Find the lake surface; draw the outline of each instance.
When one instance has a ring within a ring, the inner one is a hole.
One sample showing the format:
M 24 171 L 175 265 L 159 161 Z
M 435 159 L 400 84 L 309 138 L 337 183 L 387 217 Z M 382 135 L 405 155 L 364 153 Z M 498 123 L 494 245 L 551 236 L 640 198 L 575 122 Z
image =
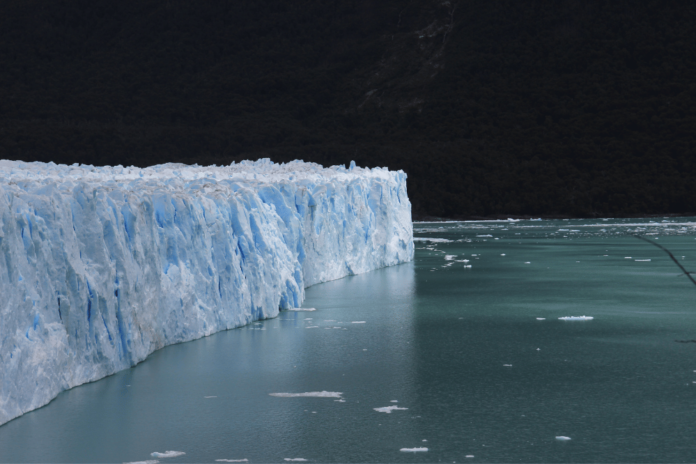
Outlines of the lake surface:
M 298 458 L 319 462 L 696 462 L 696 343 L 675 342 L 696 339 L 696 288 L 664 251 L 631 235 L 640 234 L 669 249 L 688 271 L 696 271 L 696 218 L 630 219 L 414 224 L 418 240 L 415 262 L 310 287 L 304 306 L 316 308 L 315 312 L 284 312 L 277 318 L 158 351 L 137 367 L 60 394 L 52 403 L 0 427 L 0 462 L 125 462 L 152 459 L 151 452 L 184 451 L 185 456 L 157 459 L 169 463 L 247 459 L 251 462 L 281 462 Z M 276 397 L 270 393 L 341 392 L 340 397 Z M 558 320 L 562 317 L 587 315 L 595 319 L 582 321 Z M 373 409 L 389 406 L 404 408 L 385 413 Z M 428 452 L 400 452 L 400 448 L 423 448 Z

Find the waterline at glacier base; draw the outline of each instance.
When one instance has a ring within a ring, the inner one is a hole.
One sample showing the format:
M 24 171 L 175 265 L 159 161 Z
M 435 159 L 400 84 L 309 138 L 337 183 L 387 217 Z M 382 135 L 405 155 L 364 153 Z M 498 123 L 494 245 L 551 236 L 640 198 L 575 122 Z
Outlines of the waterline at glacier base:
M 213 167 L 167 164 L 144 169 L 116 167 L 69 166 L 0 160 L 0 347 L 0 424 L 46 404 L 63 390 L 104 377 L 141 362 L 155 350 L 278 315 L 279 310 L 301 306 L 306 286 L 409 261 L 414 255 L 410 204 L 406 190 L 406 174 L 384 168 L 366 169 L 353 166 L 325 168 L 313 163 L 274 164 L 268 160 Z

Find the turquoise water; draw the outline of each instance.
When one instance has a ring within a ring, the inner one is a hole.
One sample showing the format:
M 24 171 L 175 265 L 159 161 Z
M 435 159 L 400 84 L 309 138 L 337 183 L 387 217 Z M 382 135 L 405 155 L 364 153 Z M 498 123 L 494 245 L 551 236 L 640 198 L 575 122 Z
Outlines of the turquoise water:
M 308 288 L 304 306 L 318 309 L 314 312 L 284 312 L 277 318 L 161 350 L 137 367 L 61 394 L 52 403 L 0 427 L 0 462 L 124 462 L 150 459 L 153 451 L 180 450 L 187 454 L 159 462 L 213 462 L 220 459 L 247 459 L 251 462 L 280 462 L 298 458 L 319 462 L 696 462 L 694 410 L 696 395 L 696 344 L 674 341 L 696 339 L 696 288 L 663 251 L 630 235 L 637 232 L 669 249 L 688 271 L 696 271 L 696 223 L 694 218 L 654 220 L 631 219 L 415 224 L 418 241 L 415 262 Z M 278 397 L 269 394 L 318 391 L 341 392 L 340 398 Z M 559 316 L 592 316 L 588 321 L 563 321 Z M 387 405 L 407 408 L 386 413 L 373 410 Z M 427 447 L 427 452 L 403 452 L 399 449 Z

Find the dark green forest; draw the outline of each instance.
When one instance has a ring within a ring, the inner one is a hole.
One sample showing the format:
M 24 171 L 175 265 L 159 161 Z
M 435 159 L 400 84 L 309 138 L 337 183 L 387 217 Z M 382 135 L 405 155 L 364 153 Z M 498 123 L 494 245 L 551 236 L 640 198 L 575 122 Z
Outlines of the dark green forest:
M 3 0 L 0 11 L 0 158 L 29 161 L 145 166 L 169 162 L 216 164 L 267 157 L 277 162 L 301 159 L 327 165 L 355 163 L 405 170 L 415 217 L 611 216 L 696 213 L 696 157 L 696 2 L 643 1 L 529 0 L 274 0 L 193 2 L 189 0 Z

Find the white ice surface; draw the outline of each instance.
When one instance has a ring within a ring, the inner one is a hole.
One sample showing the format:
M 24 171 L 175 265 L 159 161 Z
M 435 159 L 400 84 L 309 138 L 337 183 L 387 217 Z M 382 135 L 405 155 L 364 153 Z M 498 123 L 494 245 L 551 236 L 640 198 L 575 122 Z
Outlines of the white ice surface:
M 307 459 L 301 458 L 284 458 L 285 461 L 298 462 L 303 462 L 307 461 Z
M 288 311 L 309 312 L 316 311 L 316 308 L 289 308 Z
M 562 436 L 556 436 L 555 439 L 561 441 L 567 441 L 572 439 L 570 437 Z
M 595 318 L 591 316 L 567 316 L 565 317 L 559 317 L 559 320 L 574 321 L 583 321 L 592 320 Z
M 185 452 L 177 451 L 167 451 L 163 452 L 155 452 L 151 453 L 151 456 L 158 458 L 171 458 L 181 456 L 186 454 Z
M 401 448 L 400 451 L 403 452 L 427 452 L 428 450 L 428 448 L 424 447 L 420 447 L 416 448 Z
M 217 459 L 214 461 L 219 462 L 248 462 L 248 459 L 244 458 L 246 459 Z
M 315 392 L 293 393 L 269 393 L 270 396 L 290 398 L 291 397 L 310 397 L 333 398 L 341 398 L 343 392 L 334 392 L 323 391 L 319 392 Z
M 297 161 L 282 165 L 263 160 L 220 167 L 206 167 L 169 164 L 149 168 L 73 166 L 0 160 L 0 365 L 0 424 L 46 404 L 61 391 L 101 378 L 141 362 L 154 350 L 278 315 L 279 310 L 301 308 L 306 286 L 409 261 L 413 258 L 411 207 L 406 191 L 406 174 L 381 168 L 370 169 L 321 166 Z
M 382 412 L 389 414 L 393 411 L 396 410 L 406 410 L 409 408 L 403 408 L 393 405 L 392 406 L 373 408 L 375 411 Z

